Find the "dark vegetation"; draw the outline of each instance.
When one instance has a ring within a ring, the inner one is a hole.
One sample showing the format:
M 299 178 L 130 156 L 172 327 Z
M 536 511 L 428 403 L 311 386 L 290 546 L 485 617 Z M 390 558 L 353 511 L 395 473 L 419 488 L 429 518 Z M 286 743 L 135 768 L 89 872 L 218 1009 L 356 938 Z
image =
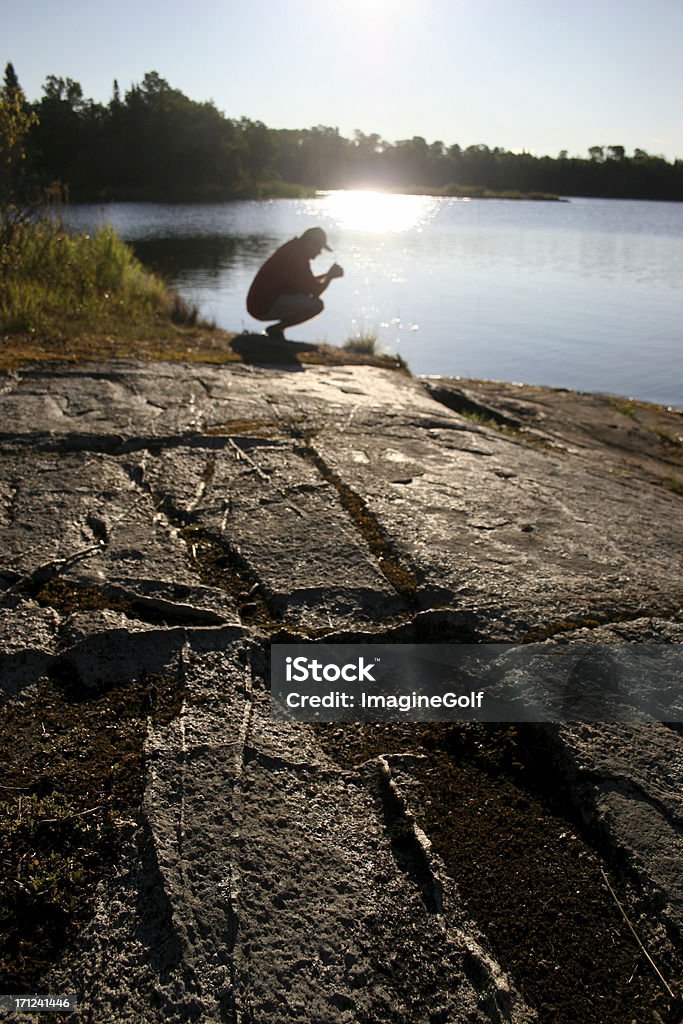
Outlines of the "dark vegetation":
M 3 783 L 0 792 L 0 936 L 0 992 L 39 991 L 42 977 L 85 922 L 92 917 L 96 885 L 117 860 L 123 843 L 132 837 L 139 814 L 144 775 L 142 747 L 149 715 L 162 724 L 176 715 L 180 698 L 172 680 L 159 675 L 94 693 L 83 693 L 66 665 L 51 682 L 25 692 L 18 700 L 5 702 L 0 710 L 0 739 L 4 753 Z
M 591 146 L 586 157 L 569 156 L 565 150 L 555 158 L 508 151 L 479 144 L 465 147 L 417 137 L 391 142 L 356 130 L 353 140 L 342 137 L 337 128 L 321 125 L 305 129 L 272 130 L 260 121 L 227 117 L 211 102 L 194 102 L 152 70 L 123 94 L 115 80 L 108 105 L 85 98 L 79 82 L 49 74 L 40 100 L 29 105 L 24 98 L 11 63 L 5 71 L 4 102 L 17 95 L 30 122 L 26 144 L 26 170 L 44 186 L 58 182 L 74 200 L 214 200 L 241 196 L 294 195 L 311 190 L 356 187 L 392 188 L 453 195 L 544 194 L 683 200 L 683 160 L 670 161 L 637 148 L 629 157 L 621 144 Z

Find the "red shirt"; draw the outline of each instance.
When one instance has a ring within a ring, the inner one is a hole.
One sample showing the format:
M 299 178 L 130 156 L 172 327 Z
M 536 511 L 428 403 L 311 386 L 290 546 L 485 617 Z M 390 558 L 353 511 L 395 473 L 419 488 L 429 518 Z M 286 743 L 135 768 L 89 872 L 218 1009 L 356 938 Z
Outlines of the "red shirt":
M 247 297 L 247 310 L 254 318 L 265 318 L 276 300 L 282 295 L 295 294 L 303 294 L 317 297 L 323 290 L 323 285 L 310 271 L 310 260 L 299 238 L 294 238 L 279 248 L 261 267 L 253 281 Z

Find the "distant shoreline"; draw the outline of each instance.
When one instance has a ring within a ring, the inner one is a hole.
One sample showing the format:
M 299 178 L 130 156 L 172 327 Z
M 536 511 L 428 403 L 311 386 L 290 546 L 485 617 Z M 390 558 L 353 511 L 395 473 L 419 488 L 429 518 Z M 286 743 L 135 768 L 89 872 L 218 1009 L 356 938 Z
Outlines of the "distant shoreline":
M 631 202 L 666 203 L 679 203 L 683 200 L 633 196 L 556 194 L 540 192 L 524 192 L 516 190 L 494 190 L 481 187 L 451 186 L 447 189 L 433 190 L 416 187 L 407 188 L 368 184 L 336 189 L 320 189 L 289 183 L 279 183 L 271 189 L 266 186 L 237 192 L 223 192 L 207 194 L 134 191 L 110 193 L 106 192 L 71 192 L 64 201 L 64 205 L 77 205 L 131 203 L 151 203 L 176 205 L 209 205 L 219 203 L 247 201 L 266 201 L 278 199 L 311 199 L 334 192 L 375 192 L 379 194 L 459 199 L 468 201 L 483 200 L 499 200 L 533 202 L 553 202 L 566 203 L 576 199 Z
M 419 187 L 397 187 L 368 184 L 339 189 L 318 189 L 293 183 L 278 182 L 235 192 L 179 192 L 135 190 L 108 192 L 70 191 L 66 204 L 122 203 L 212 204 L 216 203 L 281 199 L 311 199 L 332 191 L 357 192 L 375 192 L 379 194 L 463 199 L 468 200 L 488 199 L 519 201 L 567 202 L 568 198 L 552 193 L 504 189 L 500 190 L 489 189 L 482 186 L 464 186 L 450 185 L 445 188 L 432 190 Z

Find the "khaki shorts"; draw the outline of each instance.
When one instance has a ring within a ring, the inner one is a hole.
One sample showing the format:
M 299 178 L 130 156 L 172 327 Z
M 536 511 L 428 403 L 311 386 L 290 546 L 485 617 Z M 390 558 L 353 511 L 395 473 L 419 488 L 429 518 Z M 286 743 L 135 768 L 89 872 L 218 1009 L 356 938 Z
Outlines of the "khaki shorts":
M 303 294 L 287 294 L 279 297 L 265 315 L 258 319 L 267 320 L 284 320 L 296 317 L 309 318 L 316 315 L 325 308 L 321 299 Z

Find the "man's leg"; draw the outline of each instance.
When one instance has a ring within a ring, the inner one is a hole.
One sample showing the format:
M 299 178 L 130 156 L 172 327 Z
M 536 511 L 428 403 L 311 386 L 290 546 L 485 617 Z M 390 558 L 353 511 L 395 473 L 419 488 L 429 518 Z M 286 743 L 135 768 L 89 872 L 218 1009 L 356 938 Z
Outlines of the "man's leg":
M 324 304 L 320 298 L 299 294 L 281 296 L 273 305 L 264 319 L 269 320 L 279 321 L 265 329 L 268 336 L 284 338 L 285 329 L 307 321 L 320 314 L 324 308 Z

